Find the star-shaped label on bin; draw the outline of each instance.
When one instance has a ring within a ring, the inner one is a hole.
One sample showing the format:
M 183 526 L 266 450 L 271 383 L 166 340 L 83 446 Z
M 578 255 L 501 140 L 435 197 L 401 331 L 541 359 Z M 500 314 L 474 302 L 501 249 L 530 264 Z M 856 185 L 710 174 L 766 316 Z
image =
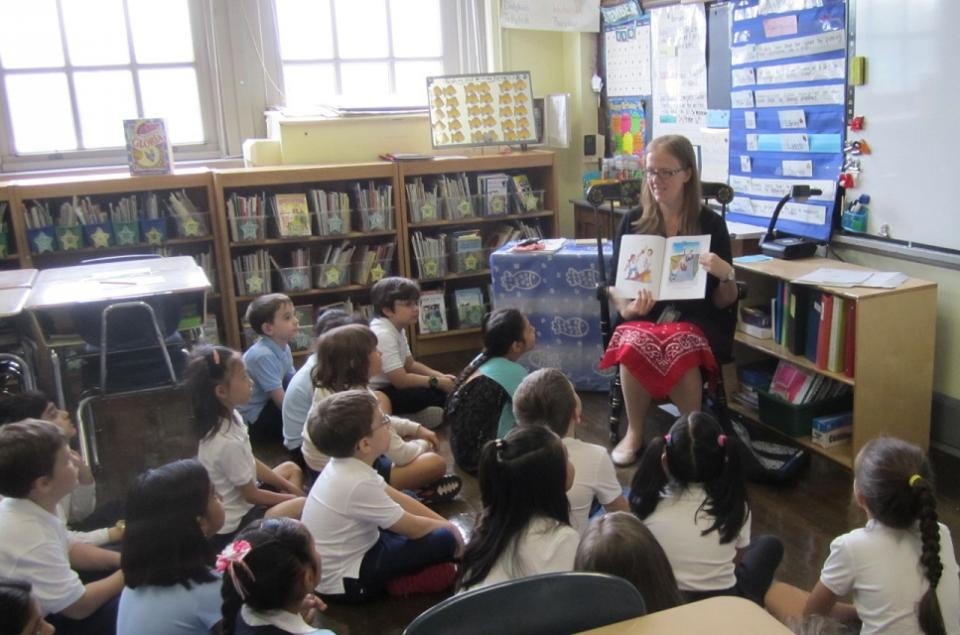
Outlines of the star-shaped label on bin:
M 490 198 L 489 204 L 491 213 L 496 214 L 503 214 L 505 207 L 505 200 L 503 196 L 495 195 Z
M 385 229 L 385 217 L 382 211 L 374 211 L 369 216 L 369 226 L 370 230 L 374 230 L 378 229 L 382 230 Z
M 426 203 L 421 206 L 421 217 L 423 221 L 431 221 L 436 220 L 436 207 L 430 203 Z
M 47 232 L 39 232 L 34 238 L 34 243 L 37 253 L 53 252 L 53 239 Z
M 373 282 L 379 281 L 383 278 L 385 274 L 385 270 L 378 262 L 371 267 L 370 273 L 370 277 Z
M 246 221 L 240 225 L 241 240 L 256 240 L 258 236 L 259 223 L 255 220 L 251 219 Z
M 307 280 L 302 271 L 292 271 L 287 276 L 287 284 L 290 291 L 299 291 L 307 288 Z
M 428 277 L 437 277 L 439 270 L 439 262 L 436 260 L 427 260 L 424 264 L 424 274 Z
M 154 227 L 146 231 L 145 236 L 147 239 L 147 244 L 152 245 L 163 245 L 163 233 Z
M 110 239 L 110 235 L 108 232 L 104 231 L 102 227 L 98 227 L 94 232 L 90 234 L 90 238 L 93 242 L 93 246 L 99 248 L 109 246 Z
M 476 256 L 472 254 L 468 254 L 463 258 L 464 269 L 467 271 L 473 271 L 477 270 L 478 266 L 478 260 Z
M 116 232 L 117 245 L 131 245 L 136 243 L 136 235 L 130 227 L 125 226 Z
M 472 216 L 472 212 L 473 212 L 471 204 L 469 200 L 461 200 L 457 207 L 459 217 L 467 217 Z
M 326 286 L 331 287 L 339 286 L 341 278 L 341 273 L 339 269 L 335 267 L 330 267 L 332 268 L 328 268 L 325 274 L 326 282 Z
M 73 250 L 79 248 L 80 238 L 79 234 L 77 232 L 70 230 L 63 231 L 59 237 L 61 248 L 64 250 Z
M 195 218 L 190 218 L 182 222 L 181 228 L 183 233 L 183 237 L 195 237 L 199 236 L 200 224 Z
M 327 223 L 330 233 L 338 234 L 339 233 L 343 233 L 343 222 L 342 218 L 338 215 L 332 215 L 327 218 Z
M 258 275 L 255 274 L 248 277 L 246 281 L 247 291 L 249 295 L 259 294 L 263 292 L 263 284 L 264 280 Z

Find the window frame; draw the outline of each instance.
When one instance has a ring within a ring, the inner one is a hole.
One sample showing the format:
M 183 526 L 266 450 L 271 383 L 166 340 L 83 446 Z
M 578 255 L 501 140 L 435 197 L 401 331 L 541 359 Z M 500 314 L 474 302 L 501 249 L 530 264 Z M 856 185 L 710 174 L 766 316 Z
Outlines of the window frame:
M 59 0 L 57 0 L 58 25 L 64 57 L 64 66 L 38 68 L 0 69 L 0 103 L 3 111 L 0 120 L 0 173 L 36 170 L 50 170 L 97 166 L 112 164 L 126 165 L 126 147 L 68 150 L 59 152 L 17 153 L 15 148 L 13 126 L 10 110 L 7 106 L 6 77 L 14 75 L 48 73 L 66 76 L 74 127 L 78 144 L 82 144 L 82 132 L 77 104 L 74 75 L 78 72 L 113 70 L 129 71 L 133 76 L 133 88 L 138 111 L 143 111 L 139 79 L 139 70 L 194 67 L 197 78 L 201 121 L 206 142 L 201 143 L 179 144 L 174 146 L 174 153 L 177 160 L 220 158 L 223 141 L 219 117 L 221 97 L 216 87 L 216 67 L 210 43 L 215 41 L 209 3 L 187 0 L 194 53 L 194 63 L 140 63 L 135 61 L 133 41 L 126 0 L 123 0 L 127 41 L 130 59 L 126 64 L 75 66 L 71 63 L 66 43 L 63 14 Z

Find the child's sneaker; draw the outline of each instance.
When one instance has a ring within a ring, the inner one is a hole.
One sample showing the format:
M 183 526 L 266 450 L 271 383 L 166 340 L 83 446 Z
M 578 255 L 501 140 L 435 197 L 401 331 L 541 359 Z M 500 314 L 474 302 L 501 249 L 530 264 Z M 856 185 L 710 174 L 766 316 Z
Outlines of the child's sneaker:
M 433 565 L 414 573 L 392 579 L 385 584 L 388 595 L 395 597 L 406 597 L 411 595 L 422 594 L 440 593 L 452 587 L 457 575 L 457 569 L 455 563 L 448 562 Z
M 436 481 L 416 491 L 414 496 L 424 504 L 429 506 L 440 503 L 452 500 L 458 495 L 462 487 L 462 481 L 457 475 L 451 474 L 447 474 Z

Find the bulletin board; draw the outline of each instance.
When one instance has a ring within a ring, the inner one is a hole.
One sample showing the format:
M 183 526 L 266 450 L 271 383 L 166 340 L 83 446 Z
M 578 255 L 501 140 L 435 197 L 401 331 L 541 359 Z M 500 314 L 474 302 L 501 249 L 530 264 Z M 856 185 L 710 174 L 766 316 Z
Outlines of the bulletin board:
M 734 6 L 731 36 L 731 90 L 729 182 L 736 194 L 727 214 L 731 220 L 766 226 L 779 199 L 796 184 L 806 184 L 823 191 L 805 202 L 789 202 L 782 210 L 777 228 L 790 234 L 828 241 L 833 227 L 837 181 L 844 161 L 846 78 L 846 6 L 843 0 L 743 0 Z
M 529 71 L 515 72 L 427 77 L 432 144 L 434 148 L 531 143 L 538 141 L 534 114 L 531 79 Z

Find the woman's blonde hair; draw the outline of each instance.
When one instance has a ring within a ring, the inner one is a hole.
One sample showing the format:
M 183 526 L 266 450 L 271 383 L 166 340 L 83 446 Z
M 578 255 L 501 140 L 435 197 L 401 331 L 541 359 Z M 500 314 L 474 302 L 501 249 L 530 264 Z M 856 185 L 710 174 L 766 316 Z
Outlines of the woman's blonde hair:
M 664 151 L 675 158 L 679 162 L 682 169 L 690 169 L 691 175 L 684 186 L 681 221 L 678 231 L 679 235 L 696 235 L 700 233 L 699 215 L 701 207 L 702 193 L 695 152 L 689 140 L 681 135 L 663 135 L 652 140 L 646 149 L 648 154 L 655 149 Z M 631 225 L 637 233 L 666 236 L 666 227 L 662 211 L 653 196 L 648 183 L 646 183 L 641 194 L 642 215 Z

